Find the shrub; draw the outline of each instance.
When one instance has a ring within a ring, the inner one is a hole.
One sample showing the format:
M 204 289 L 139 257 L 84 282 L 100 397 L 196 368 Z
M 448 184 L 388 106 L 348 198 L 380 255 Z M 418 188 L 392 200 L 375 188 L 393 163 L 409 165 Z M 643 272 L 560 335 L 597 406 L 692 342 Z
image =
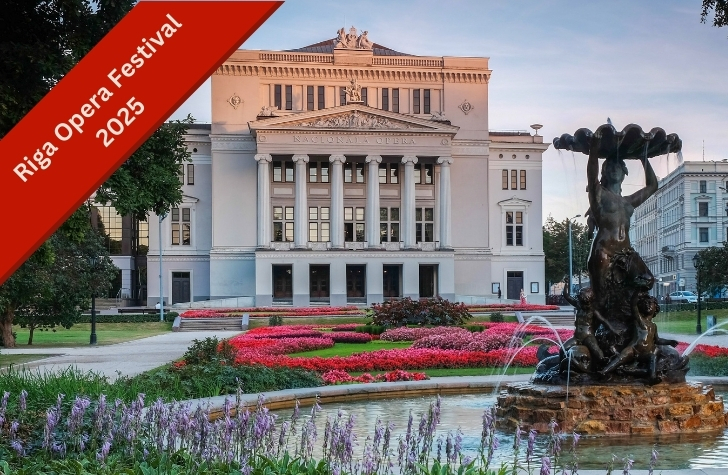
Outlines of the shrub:
M 694 352 L 690 356 L 690 369 L 689 374 L 697 376 L 728 376 L 728 357 L 724 356 L 712 357 Z
M 501 323 L 505 321 L 504 315 L 500 312 L 494 312 L 490 314 L 489 319 L 492 322 L 497 323 Z
M 387 301 L 381 304 L 375 304 L 371 307 L 374 312 L 373 319 L 374 324 L 392 327 L 398 327 L 408 325 L 430 325 L 445 326 L 462 325 L 472 317 L 464 304 L 454 303 L 439 297 L 434 299 L 416 301 L 409 298 Z
M 398 327 L 400 328 L 389 329 L 381 335 L 381 340 L 390 341 L 415 341 L 422 338 L 434 335 L 448 335 L 464 333 L 469 333 L 469 331 L 459 327 L 432 327 L 428 328 L 424 327 L 417 327 L 413 328 L 407 327 Z
M 237 351 L 227 340 L 220 340 L 216 337 L 209 337 L 202 340 L 193 339 L 193 343 L 183 355 L 183 359 L 187 365 L 202 365 L 212 363 L 232 364 L 235 358 Z
M 274 315 L 269 317 L 269 326 L 282 326 L 283 324 L 283 320 L 281 316 L 279 315 Z
M 360 325 L 354 328 L 354 331 L 360 333 L 367 333 L 371 335 L 380 335 L 385 332 L 386 328 L 384 326 L 367 324 L 368 325 Z
M 151 314 L 122 314 L 102 315 L 96 314 L 96 323 L 148 323 L 159 322 L 159 312 Z M 164 322 L 173 322 L 177 315 L 177 312 L 164 312 Z M 91 315 L 81 315 L 75 323 L 91 323 Z

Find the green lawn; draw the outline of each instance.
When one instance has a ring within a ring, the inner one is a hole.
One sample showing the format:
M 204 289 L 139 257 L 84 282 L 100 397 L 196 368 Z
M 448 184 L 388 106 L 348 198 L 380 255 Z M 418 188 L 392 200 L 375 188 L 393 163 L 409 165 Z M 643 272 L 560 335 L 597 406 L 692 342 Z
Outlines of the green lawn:
M 669 312 L 661 311 L 654 320 L 658 327 L 658 330 L 666 333 L 689 334 L 695 334 L 697 322 L 697 310 Z M 703 331 L 707 331 L 707 324 L 706 315 L 713 315 L 717 317 L 719 324 L 728 321 L 728 309 L 719 309 L 715 310 L 701 310 L 701 324 Z M 724 328 L 728 331 L 728 323 Z
M 101 323 L 96 325 L 97 340 L 99 345 L 105 345 L 119 343 L 165 333 L 171 331 L 172 323 L 164 322 L 146 322 L 144 323 Z M 68 347 L 89 345 L 91 324 L 77 324 L 68 329 L 58 327 L 53 330 L 43 331 L 35 330 L 32 347 Z M 27 346 L 29 330 L 15 325 L 12 330 L 17 332 L 17 346 Z
M 27 355 L 22 354 L 18 355 L 0 354 L 0 369 L 6 368 L 11 365 L 20 365 L 47 357 L 51 355 L 42 355 L 37 354 Z
M 317 356 L 322 357 L 345 356 L 349 356 L 355 353 L 377 351 L 375 350 L 391 349 L 408 348 L 413 342 L 392 342 L 379 340 L 375 340 L 369 343 L 336 343 L 333 347 L 325 349 L 291 354 L 290 356 L 297 357 L 312 357 Z

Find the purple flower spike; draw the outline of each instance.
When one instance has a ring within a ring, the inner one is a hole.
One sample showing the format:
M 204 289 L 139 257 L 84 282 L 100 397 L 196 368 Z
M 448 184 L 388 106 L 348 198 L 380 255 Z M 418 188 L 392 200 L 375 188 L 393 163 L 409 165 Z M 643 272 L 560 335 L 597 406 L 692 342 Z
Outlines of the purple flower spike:
M 544 456 L 543 458 L 542 456 L 542 463 L 539 475 L 550 475 L 551 473 L 551 461 L 549 457 L 548 456 Z

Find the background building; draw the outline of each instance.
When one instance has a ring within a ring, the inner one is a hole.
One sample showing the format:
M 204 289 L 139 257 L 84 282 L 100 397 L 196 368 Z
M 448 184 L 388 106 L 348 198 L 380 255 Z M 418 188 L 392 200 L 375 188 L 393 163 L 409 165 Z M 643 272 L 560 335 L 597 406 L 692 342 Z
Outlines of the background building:
M 630 231 L 632 245 L 640 254 L 655 276 L 657 281 L 653 291 L 656 296 L 663 296 L 677 290 L 696 291 L 695 269 L 691 258 L 701 249 L 722 244 L 728 237 L 728 162 L 685 162 L 660 181 L 658 191 L 635 210 Z
M 428 57 L 408 55 L 376 44 L 352 28 L 348 33 L 342 29 L 337 38 L 291 51 L 236 51 L 212 76 L 212 125 L 191 127 L 187 139 L 193 161 L 182 170 L 184 201 L 161 222 L 165 300 L 172 303 L 213 300 L 219 305 L 324 304 L 371 303 L 398 297 L 424 298 L 438 296 L 472 303 L 496 297 L 500 287 L 503 297 L 516 299 L 523 288 L 531 302 L 545 301 L 541 198 L 542 152 L 548 148 L 539 135 L 522 131 L 496 132 L 488 130 L 488 58 Z M 159 230 L 157 216 L 149 216 L 148 304 L 158 303 Z

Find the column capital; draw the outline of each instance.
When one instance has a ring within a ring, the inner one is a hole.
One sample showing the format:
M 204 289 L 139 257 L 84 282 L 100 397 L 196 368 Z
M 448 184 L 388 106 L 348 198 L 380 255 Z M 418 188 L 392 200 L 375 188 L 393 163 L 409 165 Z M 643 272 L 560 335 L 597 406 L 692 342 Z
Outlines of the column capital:
M 329 157 L 329 161 L 332 163 L 338 162 L 342 163 L 342 164 L 346 162 L 346 157 L 343 155 L 339 155 L 330 155 Z
M 453 158 L 450 156 L 442 156 L 437 159 L 437 164 L 446 164 L 451 165 L 453 162 Z
M 305 154 L 297 154 L 292 156 L 292 160 L 295 162 L 303 161 L 304 163 L 308 163 L 309 161 L 309 156 Z
M 368 163 L 371 162 L 381 163 L 382 161 L 382 157 L 378 155 L 367 155 L 365 160 L 367 164 Z
M 410 163 L 410 162 L 414 164 L 418 163 L 418 159 L 417 156 L 403 156 L 401 160 L 401 163 L 405 164 Z
M 270 162 L 272 161 L 272 157 L 271 154 L 256 154 L 254 157 L 256 161 L 260 162 L 262 161 L 266 162 Z

